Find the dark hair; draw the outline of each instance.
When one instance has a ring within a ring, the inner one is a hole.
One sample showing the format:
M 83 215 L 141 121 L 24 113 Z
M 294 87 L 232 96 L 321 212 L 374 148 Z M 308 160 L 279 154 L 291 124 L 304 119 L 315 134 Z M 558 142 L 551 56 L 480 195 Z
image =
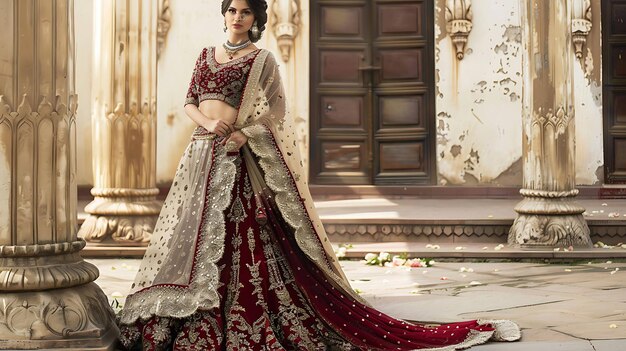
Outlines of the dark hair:
M 254 15 L 259 31 L 258 37 L 254 37 L 250 31 L 248 31 L 249 36 L 252 42 L 257 42 L 261 37 L 263 32 L 266 28 L 267 18 L 267 13 L 266 11 L 268 7 L 266 0 L 246 0 L 250 8 Z M 231 5 L 233 0 L 223 0 L 221 8 L 222 15 L 226 16 L 225 15 Z

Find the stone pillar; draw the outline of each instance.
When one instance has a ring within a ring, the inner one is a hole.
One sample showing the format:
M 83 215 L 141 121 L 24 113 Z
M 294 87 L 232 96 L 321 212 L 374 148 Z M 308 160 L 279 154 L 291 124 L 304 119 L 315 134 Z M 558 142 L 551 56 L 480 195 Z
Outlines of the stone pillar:
M 523 159 L 524 185 L 520 192 L 525 198 L 514 208 L 518 215 L 510 231 L 508 240 L 509 244 L 524 246 L 591 246 L 589 229 L 582 214 L 585 210 L 573 201 L 579 191 L 575 188 L 575 131 L 572 66 L 573 62 L 571 34 L 571 0 L 520 0 L 524 45 L 523 76 L 524 80 L 523 105 Z
M 99 275 L 97 267 L 82 260 L 79 253 L 86 243 L 77 238 L 76 121 L 77 98 L 75 88 L 73 0 L 0 0 L 0 125 L 0 349 L 34 349 L 109 350 L 119 332 L 114 322 L 115 316 L 102 290 L 93 282 Z
M 161 205 L 156 199 L 159 192 L 156 186 L 156 68 L 157 46 L 157 1 L 97 0 L 94 5 L 94 36 L 95 50 L 93 70 L 92 123 L 94 186 L 91 192 L 95 199 L 84 210 L 89 214 L 78 235 L 89 242 L 104 244 L 148 245 Z

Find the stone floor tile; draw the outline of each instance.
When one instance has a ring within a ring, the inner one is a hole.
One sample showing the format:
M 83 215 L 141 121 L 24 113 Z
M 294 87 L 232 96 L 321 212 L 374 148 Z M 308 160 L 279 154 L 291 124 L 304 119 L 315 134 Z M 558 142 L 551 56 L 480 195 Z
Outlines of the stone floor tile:
M 537 341 L 562 342 L 566 341 L 568 342 L 577 341 L 581 340 L 572 336 L 555 331 L 548 328 L 530 328 L 528 329 L 522 329 L 522 342 L 539 342 Z
M 530 328 L 537 328 L 554 327 L 553 329 L 559 328 L 564 326 L 583 323 L 591 321 L 600 321 L 617 319 L 620 320 L 625 318 L 620 317 L 620 313 L 624 312 L 622 304 L 614 304 L 600 303 L 594 300 L 581 298 L 581 299 L 556 302 L 540 305 L 529 306 L 518 308 L 500 310 L 481 313 L 464 313 L 459 316 L 466 318 L 480 318 L 497 319 L 502 318 L 514 320 L 523 327 Z M 607 328 L 612 323 L 606 323 Z
M 619 340 L 591 340 L 591 344 L 593 345 L 595 351 L 622 351 L 626 350 L 626 339 Z
M 594 289 L 594 292 L 586 293 L 585 296 L 600 301 L 622 302 L 626 302 L 626 288 L 621 288 L 617 289 L 601 290 Z
M 585 287 L 568 284 L 543 284 L 545 285 L 535 287 L 533 290 L 537 292 L 540 292 L 548 294 L 552 294 L 556 293 L 568 295 L 570 294 L 574 296 L 590 296 L 600 294 L 605 290 L 600 290 L 593 288 L 589 287 Z
M 433 321 L 450 322 L 462 319 L 470 319 L 467 315 L 471 313 L 482 317 L 484 311 L 503 310 L 514 309 L 517 307 L 538 304 L 543 304 L 553 301 L 548 297 L 527 295 L 523 301 L 521 298 L 510 298 L 509 293 L 495 292 L 486 294 L 483 292 L 472 293 L 468 292 L 460 296 L 440 296 L 439 299 L 434 299 L 433 295 L 412 296 L 400 296 L 396 297 L 378 296 L 378 299 L 371 301 L 374 306 L 382 309 L 393 316 L 401 318 Z M 430 298 L 420 298 L 418 297 L 428 296 Z
M 539 305 L 520 308 L 508 309 L 486 312 L 468 312 L 459 314 L 459 318 L 464 319 L 509 319 L 514 321 L 523 328 L 529 328 L 542 329 L 562 325 L 567 321 L 576 320 L 580 321 L 583 317 L 567 311 L 544 311 L 546 305 Z
M 591 267 L 554 264 L 550 265 L 527 263 L 495 262 L 486 263 L 448 262 L 437 263 L 435 267 L 406 270 L 402 268 L 372 267 L 357 261 L 342 261 L 341 264 L 354 287 L 363 290 L 362 296 L 379 309 L 395 317 L 415 320 L 447 322 L 480 318 L 491 319 L 512 319 L 528 331 L 522 343 L 498 343 L 488 345 L 486 350 L 532 350 L 569 351 L 588 350 L 584 344 L 572 343 L 572 338 L 600 339 L 626 337 L 626 287 L 625 268 L 612 275 L 605 269 L 606 262 L 594 263 Z M 110 298 L 113 291 L 125 295 L 129 290 L 140 263 L 140 259 L 89 259 L 100 269 L 100 276 L 96 282 Z M 459 267 L 472 267 L 475 272 L 459 272 Z M 620 266 L 626 266 L 624 262 L 610 263 L 610 269 Z M 484 285 L 469 286 L 471 280 L 480 280 Z M 600 343 L 601 346 L 612 347 L 620 343 Z M 608 328 L 613 322 L 618 328 Z M 443 276 L 447 276 L 449 280 L 439 280 Z M 603 279 L 611 283 L 596 282 Z
M 578 341 L 560 342 L 524 342 L 502 343 L 491 343 L 470 348 L 471 351 L 595 351 L 589 341 L 583 340 Z
M 551 329 L 580 338 L 585 339 L 626 339 L 626 315 L 624 315 L 620 320 L 611 319 L 591 321 L 589 322 L 573 324 L 568 324 Z M 613 323 L 618 328 L 610 328 Z

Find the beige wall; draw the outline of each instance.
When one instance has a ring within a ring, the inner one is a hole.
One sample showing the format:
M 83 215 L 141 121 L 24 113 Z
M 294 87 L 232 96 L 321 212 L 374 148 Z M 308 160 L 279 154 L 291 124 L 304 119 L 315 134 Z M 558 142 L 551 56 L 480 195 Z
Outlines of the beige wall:
M 521 142 L 521 97 L 522 91 L 521 80 L 521 35 L 518 2 L 510 0 L 472 1 L 473 28 L 468 40 L 465 57 L 461 62 L 455 58 L 452 43 L 447 33 L 444 13 L 445 0 L 436 0 L 436 60 L 437 98 L 436 102 L 437 134 L 437 162 L 440 184 L 469 185 L 522 185 L 521 160 L 522 155 Z M 574 68 L 577 140 L 576 160 L 577 183 L 584 186 L 601 182 L 602 175 L 597 173 L 603 163 L 602 135 L 600 1 L 593 1 L 593 26 L 583 58 Z
M 600 1 L 591 1 L 592 7 L 592 20 L 593 26 L 587 40 L 587 45 L 583 50 L 583 58 L 574 65 L 574 91 L 576 107 L 576 179 L 577 183 L 586 185 L 604 183 L 603 166 L 603 131 L 601 66 L 602 68 L 601 41 L 601 6 Z
M 226 35 L 223 31 L 223 18 L 220 12 L 220 2 L 212 0 L 171 0 L 170 5 L 172 16 L 171 24 L 166 43 L 158 62 L 157 111 L 157 184 L 166 184 L 171 182 L 177 165 L 195 125 L 184 113 L 183 106 L 191 73 L 197 56 L 203 47 L 220 45 L 226 40 Z M 78 185 L 93 185 L 93 176 L 91 162 L 91 78 L 93 35 L 92 21 L 99 15 L 94 13 L 92 1 L 80 1 L 76 3 L 77 53 L 77 68 L 79 101 L 80 105 L 78 113 L 78 162 L 79 166 Z M 288 63 L 281 64 L 281 73 L 285 80 L 286 89 L 291 97 L 289 106 L 291 114 L 295 119 L 302 137 L 301 142 L 302 151 L 306 154 L 308 127 L 308 79 L 301 79 L 288 79 L 298 76 L 298 72 L 308 72 L 308 3 L 303 11 L 303 28 L 298 41 L 295 45 L 296 55 L 302 59 L 294 60 L 292 56 Z M 270 25 L 257 45 L 272 50 L 279 61 L 281 60 L 278 48 L 273 37 Z M 307 91 L 305 94 L 298 94 L 304 87 Z
M 521 110 L 521 31 L 519 25 L 517 1 L 472 1 L 473 27 L 469 36 L 464 59 L 459 61 L 455 56 L 455 51 L 449 36 L 446 32 L 445 1 L 437 0 L 436 5 L 435 50 L 437 95 L 436 99 L 437 161 L 440 184 L 465 185 L 486 184 L 509 185 L 520 185 L 522 179 L 520 159 L 522 155 L 521 142 L 522 129 Z
M 91 73 L 92 69 L 93 33 L 94 8 L 93 1 L 74 1 L 75 15 L 75 34 L 76 56 L 76 88 L 78 96 L 78 106 L 76 119 L 77 131 L 77 185 L 93 184 L 91 130 L 91 94 L 92 84 Z
M 473 29 L 469 37 L 465 58 L 457 61 L 445 27 L 444 0 L 435 0 L 436 85 L 437 165 L 440 184 L 472 186 L 477 185 L 521 185 L 521 63 L 521 44 L 517 0 L 473 1 Z M 158 67 L 157 184 L 166 184 L 171 180 L 194 125 L 184 114 L 183 103 L 194 62 L 202 46 L 220 45 L 225 39 L 222 16 L 219 11 L 219 0 L 170 0 L 172 23 Z M 577 183 L 585 185 L 599 183 L 597 171 L 603 164 L 602 137 L 600 30 L 599 1 L 594 1 L 593 28 L 582 63 L 575 66 L 577 142 Z M 91 158 L 90 87 L 92 32 L 93 8 L 90 1 L 80 1 L 76 3 L 77 65 L 77 87 L 79 95 L 78 127 L 79 163 L 78 184 L 83 185 L 92 184 Z M 294 47 L 295 55 L 280 65 L 290 103 L 290 114 L 295 119 L 301 136 L 300 145 L 304 158 L 308 160 L 309 86 L 309 1 L 303 1 L 301 9 L 302 26 Z M 280 52 L 269 26 L 258 45 L 273 51 L 280 63 Z
M 183 108 L 189 82 L 195 62 L 202 48 L 209 46 L 220 45 L 225 39 L 226 35 L 223 31 L 223 18 L 220 12 L 220 1 L 208 0 L 172 0 L 170 4 L 172 16 L 171 25 L 164 48 L 158 61 L 157 102 L 157 184 L 169 183 L 173 177 L 180 158 L 189 141 L 189 138 L 196 124 L 185 115 Z

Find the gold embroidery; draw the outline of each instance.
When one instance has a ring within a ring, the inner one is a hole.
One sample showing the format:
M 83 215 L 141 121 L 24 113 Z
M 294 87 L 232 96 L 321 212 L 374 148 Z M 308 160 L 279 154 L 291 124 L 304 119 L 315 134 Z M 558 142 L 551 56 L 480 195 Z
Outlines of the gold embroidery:
M 287 167 L 282 163 L 279 150 L 275 149 L 273 140 L 265 126 L 261 125 L 253 125 L 242 130 L 248 138 L 248 145 L 255 154 L 260 157 L 259 163 L 265 174 L 265 182 L 275 194 L 275 201 L 285 221 L 294 229 L 296 241 L 304 253 L 315 262 L 318 267 L 335 283 L 339 285 L 346 294 L 363 304 L 370 305 L 359 296 L 352 293 L 352 288 L 332 270 L 331 266 L 308 217 L 307 209 L 302 206 L 297 189 L 290 176 Z
M 136 280 L 137 288 L 148 286 L 146 290 L 141 290 L 127 297 L 124 309 L 120 312 L 121 324 L 131 324 L 139 318 L 147 319 L 152 316 L 169 316 L 179 318 L 189 316 L 199 309 L 208 310 L 219 306 L 220 299 L 217 290 L 219 286 L 219 270 L 216 263 L 223 255 L 225 234 L 224 211 L 230 202 L 236 172 L 235 157 L 226 155 L 225 148 L 216 146 L 215 158 L 203 168 L 208 168 L 213 163 L 207 197 L 208 205 L 203 221 L 204 225 L 198 238 L 195 269 L 191 274 L 192 278 L 188 286 L 164 285 L 151 286 L 157 274 L 151 272 L 154 265 L 159 271 L 162 263 L 159 259 L 163 253 L 158 235 L 154 235 L 141 266 L 147 269 L 138 273 Z M 191 143 L 213 145 L 216 140 L 196 140 Z M 169 248 L 175 252 L 180 252 L 182 247 Z M 196 172 L 204 172 L 202 167 L 197 167 Z M 176 200 L 167 198 L 166 203 Z M 182 173 L 191 171 L 187 169 Z M 161 221 L 167 220 L 160 217 Z

